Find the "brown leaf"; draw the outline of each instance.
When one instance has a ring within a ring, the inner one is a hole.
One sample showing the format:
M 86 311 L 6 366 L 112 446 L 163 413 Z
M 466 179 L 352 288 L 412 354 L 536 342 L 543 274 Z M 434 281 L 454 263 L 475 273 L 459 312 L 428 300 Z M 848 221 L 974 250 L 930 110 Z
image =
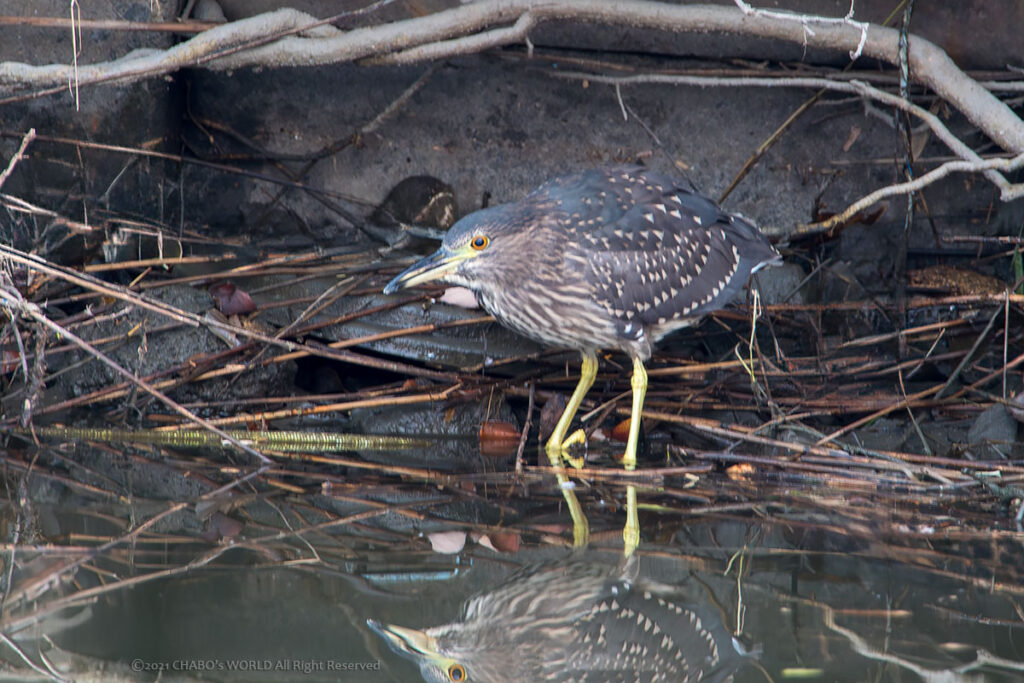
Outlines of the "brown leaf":
M 510 423 L 505 421 L 489 420 L 482 423 L 479 432 L 479 443 L 481 454 L 498 457 L 512 454 L 517 451 L 521 435 L 520 430 Z
M 204 539 L 210 542 L 218 542 L 225 539 L 232 539 L 239 535 L 244 527 L 243 523 L 218 511 L 213 513 L 208 521 L 207 529 L 201 534 Z
M 520 430 L 511 423 L 506 421 L 490 420 L 486 420 L 481 424 L 479 435 L 481 443 L 488 441 L 519 441 L 521 435 Z
M 3 350 L 0 354 L 0 374 L 7 374 L 13 372 L 18 368 L 21 367 L 21 356 L 17 351 L 9 350 Z
M 541 411 L 538 422 L 539 434 L 541 441 L 545 441 L 549 437 L 563 412 L 567 403 L 566 397 L 562 394 L 558 393 L 551 396 L 546 402 Z
M 493 532 L 489 535 L 494 548 L 498 551 L 505 553 L 516 553 L 520 545 L 520 534 L 513 532 Z
M 245 291 L 238 289 L 236 285 L 227 281 L 222 281 L 209 286 L 208 291 L 214 299 L 219 310 L 226 316 L 243 315 L 256 311 L 256 306 L 251 298 Z
M 494 532 L 489 534 L 471 533 L 470 536 L 474 542 L 495 552 L 514 553 L 518 551 L 519 545 L 519 535 L 516 533 Z
M 755 474 L 756 470 L 753 465 L 746 463 L 740 463 L 727 468 L 726 472 L 730 479 L 736 480 L 741 479 L 746 479 L 751 477 Z
M 611 440 L 623 443 L 628 441 L 629 434 L 631 423 L 631 418 L 628 418 L 615 425 L 611 433 Z

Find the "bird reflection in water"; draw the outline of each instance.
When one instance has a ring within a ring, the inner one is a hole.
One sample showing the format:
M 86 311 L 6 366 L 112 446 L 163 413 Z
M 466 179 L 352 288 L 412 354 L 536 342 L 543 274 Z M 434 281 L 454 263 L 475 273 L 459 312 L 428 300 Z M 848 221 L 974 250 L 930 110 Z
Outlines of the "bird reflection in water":
M 530 566 L 519 571 L 501 586 L 469 599 L 459 621 L 419 630 L 368 620 L 368 625 L 383 637 L 395 652 L 417 663 L 425 680 L 432 682 L 563 681 L 675 681 L 726 681 L 753 656 L 726 628 L 718 611 L 710 605 L 699 604 L 677 587 L 639 579 L 635 557 L 614 566 L 580 559 Z

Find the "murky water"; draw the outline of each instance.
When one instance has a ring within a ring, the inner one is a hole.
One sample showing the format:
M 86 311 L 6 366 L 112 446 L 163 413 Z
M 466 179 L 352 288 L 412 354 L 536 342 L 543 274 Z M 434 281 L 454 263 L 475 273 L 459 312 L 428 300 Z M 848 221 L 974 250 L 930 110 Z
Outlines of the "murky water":
M 470 595 L 500 586 L 512 568 L 491 557 L 464 558 L 448 578 L 432 570 L 427 578 L 405 566 L 401 573 L 361 576 L 321 570 L 241 568 L 201 570 L 187 577 L 158 581 L 115 593 L 63 616 L 79 623 L 49 634 L 61 649 L 91 658 L 119 663 L 146 681 L 162 670 L 164 680 L 195 678 L 217 680 L 337 680 L 414 681 L 418 668 L 393 653 L 366 625 L 367 619 L 421 628 L 458 620 L 460 606 Z M 816 552 L 768 551 L 762 546 L 748 561 L 743 579 L 723 575 L 726 557 L 707 548 L 689 559 L 667 548 L 643 548 L 659 557 L 642 559 L 643 576 L 680 584 L 692 604 L 703 604 L 707 613 L 721 612 L 721 625 L 733 631 L 741 622 L 746 642 L 761 649 L 760 656 L 739 670 L 737 681 L 764 680 L 761 666 L 778 681 L 799 670 L 811 680 L 1019 680 L 1024 674 L 1024 645 L 1020 641 L 1019 591 L 994 591 L 890 559 Z M 963 674 L 966 664 L 979 658 L 1018 661 Z M 552 553 L 523 553 L 514 560 L 528 564 Z M 610 552 L 602 560 L 615 561 Z
M 390 624 L 419 630 L 462 620 L 464 605 L 476 595 L 474 633 L 454 658 L 471 680 L 490 680 L 481 668 L 515 650 L 517 657 L 501 664 L 507 680 L 522 680 L 516 661 L 558 659 L 574 675 L 550 680 L 614 680 L 606 656 L 626 639 L 647 649 L 638 666 L 657 669 L 655 652 L 668 632 L 693 671 L 704 661 L 709 679 L 735 671 L 735 680 L 907 681 L 1024 680 L 1024 533 L 1011 527 L 970 534 L 955 522 L 956 507 L 909 506 L 888 494 L 828 493 L 828 488 L 705 473 L 677 507 L 664 505 L 666 491 L 676 490 L 672 477 L 641 493 L 643 542 L 633 564 L 620 558 L 620 513 L 609 504 L 621 491 L 611 484 L 579 489 L 595 538 L 585 553 L 568 548 L 567 517 L 549 480 L 533 475 L 529 492 L 486 481 L 503 468 L 492 463 L 457 486 L 404 483 L 352 470 L 347 482 L 338 469 L 318 473 L 334 483 L 280 494 L 238 490 L 219 507 L 224 518 L 243 522 L 212 537 L 209 511 L 150 498 L 142 475 L 159 471 L 140 458 L 78 447 L 76 463 L 90 472 L 104 459 L 132 473 L 138 495 L 132 505 L 79 489 L 89 477 L 61 480 L 54 469 L 56 451 L 40 452 L 36 473 L 9 471 L 34 503 L 6 507 L 7 535 L 21 534 L 5 555 L 4 633 L 23 653 L 7 648 L 4 657 L 26 680 L 42 678 L 47 667 L 75 680 L 411 681 L 420 679 L 418 664 L 396 652 L 378 631 Z M 434 552 L 430 542 L 468 531 L 470 536 L 460 553 Z M 483 545 L 503 529 L 516 535 L 517 552 L 494 552 Z M 579 565 L 605 572 L 593 591 L 573 591 L 590 579 L 572 577 Z M 215 457 L 195 460 L 187 476 L 200 479 L 221 466 Z M 624 631 L 620 621 L 599 621 L 617 608 L 637 622 Z M 561 586 L 533 579 L 553 572 L 569 575 Z M 477 638 L 485 629 L 513 639 Z M 715 661 L 699 646 L 714 641 Z M 604 649 L 594 647 L 598 632 L 607 637 Z M 658 600 L 680 607 L 675 618 Z

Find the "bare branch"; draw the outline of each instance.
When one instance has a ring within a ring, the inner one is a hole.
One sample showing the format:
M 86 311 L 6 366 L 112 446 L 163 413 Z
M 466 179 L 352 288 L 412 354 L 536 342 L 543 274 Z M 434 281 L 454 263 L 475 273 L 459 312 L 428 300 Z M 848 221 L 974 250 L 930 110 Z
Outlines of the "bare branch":
M 991 170 L 1011 171 L 1024 168 L 1024 153 L 1011 159 L 1002 158 L 974 161 L 953 161 L 947 162 L 911 181 L 895 184 L 878 189 L 853 203 L 843 211 L 822 222 L 798 226 L 789 236 L 805 235 L 824 232 L 847 221 L 858 212 L 866 209 L 882 199 L 892 196 L 903 195 L 918 191 L 937 181 L 954 173 L 973 173 Z M 1024 186 L 1018 185 L 1010 198 L 1024 195 Z
M 847 18 L 815 22 L 814 32 L 806 31 L 807 22 L 757 11 L 746 13 L 735 7 L 680 5 L 640 0 L 604 0 L 582 3 L 572 0 L 485 0 L 427 16 L 343 32 L 299 11 L 279 10 L 211 29 L 163 52 L 137 52 L 113 62 L 78 67 L 80 84 L 132 80 L 198 65 L 221 69 L 255 66 L 311 66 L 374 58 L 375 63 L 401 64 L 453 56 L 497 46 L 528 42 L 530 29 L 546 21 L 567 20 L 683 33 L 716 32 L 776 39 L 813 48 L 853 52 L 898 65 L 898 30 L 869 24 L 865 31 Z M 1024 153 L 1024 123 L 1010 108 L 961 71 L 941 48 L 915 35 L 909 49 L 909 67 L 917 82 L 934 90 L 1008 152 Z M 66 83 L 73 74 L 67 65 L 32 66 L 7 62 L 0 65 L 0 87 L 47 87 Z M 292 34 L 267 44 L 274 36 Z
M 931 177 L 933 182 L 953 172 L 980 172 L 1000 189 L 1002 201 L 1008 201 L 1024 196 L 1024 185 L 1009 183 L 999 171 L 1017 169 L 1012 163 L 1015 159 L 1001 159 L 996 164 L 985 160 L 953 134 L 934 114 L 894 94 L 885 92 L 861 81 L 839 81 L 823 78 L 767 78 L 745 77 L 733 78 L 654 74 L 645 74 L 621 77 L 597 75 L 583 72 L 558 71 L 551 74 L 558 78 L 585 79 L 591 82 L 610 84 L 618 88 L 626 84 L 656 83 L 665 84 L 724 87 L 794 87 L 824 89 L 855 94 L 864 98 L 876 100 L 909 113 L 921 119 L 950 150 L 964 162 L 959 165 L 953 164 L 944 174 L 922 176 L 922 178 Z M 841 215 L 847 217 L 864 207 L 859 200 L 855 205 L 858 209 L 845 211 L 825 223 L 814 224 L 816 230 L 825 230 L 839 223 Z M 869 196 L 884 193 L 874 200 L 921 188 L 910 183 L 891 186 L 906 190 L 889 192 L 881 190 Z
M 568 0 L 555 0 L 538 5 L 523 0 L 500 2 L 494 0 L 440 13 L 420 20 L 450 21 L 453 30 L 472 31 L 487 17 L 492 24 L 517 6 L 537 24 L 548 20 L 567 19 L 677 32 L 716 32 L 772 38 L 820 49 L 855 51 L 861 49 L 864 55 L 895 65 L 899 63 L 899 31 L 871 24 L 865 37 L 861 30 L 843 20 L 821 25 L 811 35 L 805 32 L 801 22 L 753 13 L 748 15 L 733 7 L 681 6 L 638 1 L 575 3 Z M 911 72 L 917 81 L 935 91 L 1005 149 L 1017 153 L 1024 152 L 1024 122 L 1005 104 L 960 70 L 941 48 L 918 36 L 912 36 L 908 58 Z M 464 54 L 462 39 L 449 39 L 435 44 L 423 44 L 374 61 L 397 64 Z M 520 42 L 527 36 L 503 27 L 475 36 L 474 40 L 489 47 Z M 480 40 L 480 35 L 491 37 L 490 41 Z
M 806 33 L 814 36 L 814 31 L 810 28 L 809 24 L 844 24 L 853 26 L 861 32 L 861 38 L 856 48 L 849 53 L 851 60 L 855 60 L 862 54 L 867 38 L 869 24 L 865 22 L 859 22 L 853 21 L 854 9 L 854 4 L 852 0 L 849 12 L 842 18 L 831 18 L 783 11 L 767 10 L 752 7 L 742 0 L 733 0 L 744 14 L 753 14 L 764 17 L 786 21 L 795 21 L 800 23 Z
M 19 147 L 15 154 L 13 155 L 4 171 L 0 175 L 0 189 L 2 187 L 12 172 L 19 161 L 24 158 L 24 154 L 28 146 L 36 137 L 36 132 L 35 128 L 31 128 L 22 139 Z
M 187 419 L 220 436 L 226 444 L 230 444 L 255 458 L 264 465 L 272 463 L 271 459 L 223 431 L 203 418 L 177 403 L 161 392 L 136 376 L 68 329 L 48 318 L 37 305 L 22 298 L 19 293 L 0 287 L 0 305 L 11 312 L 12 316 L 17 313 L 35 321 L 57 333 L 61 338 L 65 338 L 100 361 L 148 394 L 159 400 L 169 408 Z

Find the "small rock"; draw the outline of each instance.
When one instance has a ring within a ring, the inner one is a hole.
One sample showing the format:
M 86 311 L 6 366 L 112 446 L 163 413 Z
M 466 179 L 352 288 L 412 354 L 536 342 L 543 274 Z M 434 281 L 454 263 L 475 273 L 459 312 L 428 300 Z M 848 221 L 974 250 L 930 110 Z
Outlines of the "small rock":
M 978 444 L 1011 445 L 1017 440 L 1018 422 L 1014 420 L 1006 406 L 999 404 L 995 404 L 980 414 L 974 422 L 968 432 L 968 444 Z
M 1024 422 L 1024 390 L 1011 399 L 1011 404 L 1008 409 L 1011 416 L 1020 422 Z
M 198 0 L 192 14 L 194 20 L 222 23 L 228 21 L 219 3 L 215 0 Z

